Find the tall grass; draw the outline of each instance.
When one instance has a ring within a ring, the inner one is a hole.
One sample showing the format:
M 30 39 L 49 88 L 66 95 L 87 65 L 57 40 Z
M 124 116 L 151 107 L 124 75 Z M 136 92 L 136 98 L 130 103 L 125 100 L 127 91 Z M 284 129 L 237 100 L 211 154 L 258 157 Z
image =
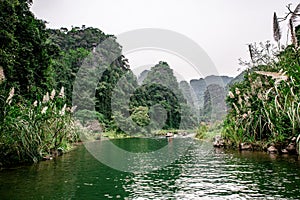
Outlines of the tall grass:
M 292 141 L 300 142 L 300 60 L 299 39 L 300 27 L 298 22 L 300 14 L 300 4 L 298 4 L 293 12 L 288 5 L 289 13 L 283 19 L 290 17 L 288 22 L 289 26 L 292 44 L 285 48 L 280 46 L 281 33 L 279 21 L 275 12 L 273 18 L 273 30 L 274 38 L 278 45 L 277 51 L 268 41 L 265 46 L 260 42 L 260 47 L 249 45 L 251 62 L 241 62 L 241 64 L 245 64 L 249 66 L 244 76 L 244 80 L 232 86 L 227 99 L 228 105 L 231 108 L 224 122 L 223 136 L 238 146 L 242 142 L 249 142 L 272 143 L 281 148 L 285 146 Z
M 243 81 L 232 86 L 227 98 L 228 106 L 231 108 L 224 123 L 223 136 L 237 145 L 243 142 L 254 142 L 259 141 L 263 143 L 274 143 L 283 146 L 292 138 L 298 136 L 300 129 L 300 78 L 300 67 L 298 59 L 300 55 L 298 49 L 291 46 L 278 54 L 274 60 L 266 65 L 260 65 L 247 70 Z
M 22 100 L 18 100 L 14 94 L 14 88 L 12 88 L 6 99 L 3 95 L 0 99 L 1 110 L 0 143 L 0 162 L 4 165 L 12 164 L 17 162 L 30 161 L 36 162 L 46 155 L 52 154 L 59 149 L 66 150 L 71 142 L 75 142 L 78 138 L 72 116 L 73 109 L 66 106 L 63 88 L 58 95 L 54 89 L 50 95 L 47 91 L 42 100 L 35 100 L 34 102 Z

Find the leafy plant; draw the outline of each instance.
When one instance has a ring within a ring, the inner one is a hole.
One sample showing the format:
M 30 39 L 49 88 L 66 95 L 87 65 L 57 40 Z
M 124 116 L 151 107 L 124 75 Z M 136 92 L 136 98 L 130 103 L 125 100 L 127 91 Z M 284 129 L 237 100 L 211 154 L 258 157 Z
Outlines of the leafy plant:
M 260 140 L 263 143 L 271 142 L 281 144 L 287 143 L 291 138 L 296 136 L 300 129 L 299 112 L 300 101 L 299 97 L 300 83 L 299 75 L 300 75 L 299 49 L 294 37 L 293 43 L 282 50 L 274 51 L 269 42 L 265 45 L 260 45 L 260 49 L 250 45 L 251 59 L 252 63 L 247 63 L 249 66 L 245 73 L 243 81 L 236 83 L 231 87 L 227 98 L 227 102 L 230 109 L 224 122 L 223 136 L 227 139 L 238 145 L 242 142 L 248 142 L 253 143 Z M 275 41 L 279 43 L 281 34 L 278 20 L 276 14 L 274 14 L 274 35 Z M 291 15 L 293 28 L 295 23 L 295 16 Z M 293 32 L 300 29 L 297 27 L 290 30 Z M 299 12 L 296 7 L 295 13 Z M 296 33 L 291 34 L 296 36 Z
M 55 95 L 55 90 L 51 91 L 51 95 L 48 94 L 44 95 L 43 100 L 39 101 L 37 100 L 32 103 L 30 101 L 26 101 L 15 103 L 12 102 L 14 95 L 13 93 L 14 89 L 12 89 L 2 108 L 4 110 L 4 114 L 1 118 L 2 120 L 2 124 L 0 128 L 0 141 L 1 147 L 0 162 L 4 163 L 8 160 L 12 162 L 12 160 L 19 162 L 26 160 L 31 160 L 35 162 L 41 159 L 43 156 L 53 154 L 58 148 L 65 150 L 69 148 L 68 144 L 77 141 L 78 137 L 74 123 L 71 114 L 74 108 L 70 108 L 66 106 L 63 94 Z M 13 160 L 11 156 L 14 156 Z

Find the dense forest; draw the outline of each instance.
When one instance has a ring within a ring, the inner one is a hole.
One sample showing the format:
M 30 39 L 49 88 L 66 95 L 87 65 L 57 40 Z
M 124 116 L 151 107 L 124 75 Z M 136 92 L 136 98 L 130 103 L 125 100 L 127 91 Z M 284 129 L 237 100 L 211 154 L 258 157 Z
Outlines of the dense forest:
M 97 130 L 119 134 L 150 134 L 159 129 L 194 129 L 198 122 L 197 116 L 192 106 L 184 96 L 170 66 L 164 60 L 152 67 L 140 83 L 131 70 L 127 60 L 122 54 L 122 48 L 113 35 L 109 35 L 96 28 L 82 26 L 78 27 L 55 29 L 47 29 L 44 21 L 37 19 L 29 9 L 33 1 L 27 0 L 21 0 L 13 1 L 5 0 L 0 2 L 1 17 L 2 21 L 0 25 L 0 101 L 0 167 L 22 162 L 36 162 L 44 158 L 64 152 L 71 148 L 71 144 L 82 140 L 83 126 L 90 127 L 90 115 L 96 116 L 97 121 L 100 125 Z M 103 71 L 86 71 L 98 80 L 96 85 L 91 84 L 86 86 L 94 86 L 95 96 L 91 97 L 87 91 L 90 89 L 84 89 L 79 93 L 74 93 L 74 84 L 76 88 L 76 77 L 80 68 L 91 60 L 102 60 L 104 55 L 118 55 L 115 59 L 102 66 Z M 111 42 L 109 46 L 114 49 L 110 51 L 98 45 L 108 40 Z M 92 110 L 89 105 L 95 105 Z

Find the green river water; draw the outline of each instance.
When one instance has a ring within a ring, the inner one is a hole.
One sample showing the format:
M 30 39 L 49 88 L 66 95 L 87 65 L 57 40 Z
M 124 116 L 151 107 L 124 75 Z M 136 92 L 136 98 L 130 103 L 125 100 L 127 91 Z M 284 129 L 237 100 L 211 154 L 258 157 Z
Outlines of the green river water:
M 14 169 L 8 169 L 0 171 L 0 199 L 120 199 L 300 199 L 300 163 L 296 157 L 271 155 L 265 153 L 226 151 L 218 149 L 213 149 L 210 143 L 194 141 L 182 157 L 169 165 L 151 172 L 139 173 L 122 172 L 111 168 L 103 164 L 93 157 L 86 149 L 84 145 L 78 147 L 74 150 L 54 160 L 41 162 L 30 166 L 24 166 Z M 132 152 L 158 149 L 169 143 L 165 137 L 160 139 L 125 139 L 112 141 L 118 146 Z

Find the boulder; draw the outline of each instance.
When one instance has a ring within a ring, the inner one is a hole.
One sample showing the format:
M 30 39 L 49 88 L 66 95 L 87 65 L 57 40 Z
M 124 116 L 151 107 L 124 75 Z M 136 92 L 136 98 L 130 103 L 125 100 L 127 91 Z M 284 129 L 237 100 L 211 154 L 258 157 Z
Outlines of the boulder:
M 294 143 L 290 143 L 286 148 L 287 151 L 291 154 L 296 154 L 296 145 Z
M 224 147 L 225 146 L 225 142 L 221 136 L 215 136 L 213 139 L 213 146 L 217 148 Z
M 95 140 L 101 140 L 101 134 L 96 134 L 95 136 Z
M 97 120 L 91 120 L 87 122 L 85 126 L 87 129 L 93 132 L 102 132 L 102 128 L 100 124 Z
M 273 146 L 268 147 L 267 149 L 268 153 L 273 154 L 274 153 L 278 153 L 278 152 L 277 148 L 272 145 Z
M 283 154 L 288 154 L 289 153 L 286 149 L 282 149 L 281 152 Z
M 242 143 L 239 145 L 239 149 L 242 150 L 252 150 L 253 148 L 251 144 L 246 143 Z
M 50 153 L 52 154 L 49 154 L 53 157 L 57 157 L 62 155 L 63 153 L 63 149 L 59 147 L 60 148 L 54 149 L 55 148 L 50 149 Z
M 44 161 L 48 160 L 52 160 L 54 158 L 50 155 L 47 155 L 43 157 L 42 160 Z

